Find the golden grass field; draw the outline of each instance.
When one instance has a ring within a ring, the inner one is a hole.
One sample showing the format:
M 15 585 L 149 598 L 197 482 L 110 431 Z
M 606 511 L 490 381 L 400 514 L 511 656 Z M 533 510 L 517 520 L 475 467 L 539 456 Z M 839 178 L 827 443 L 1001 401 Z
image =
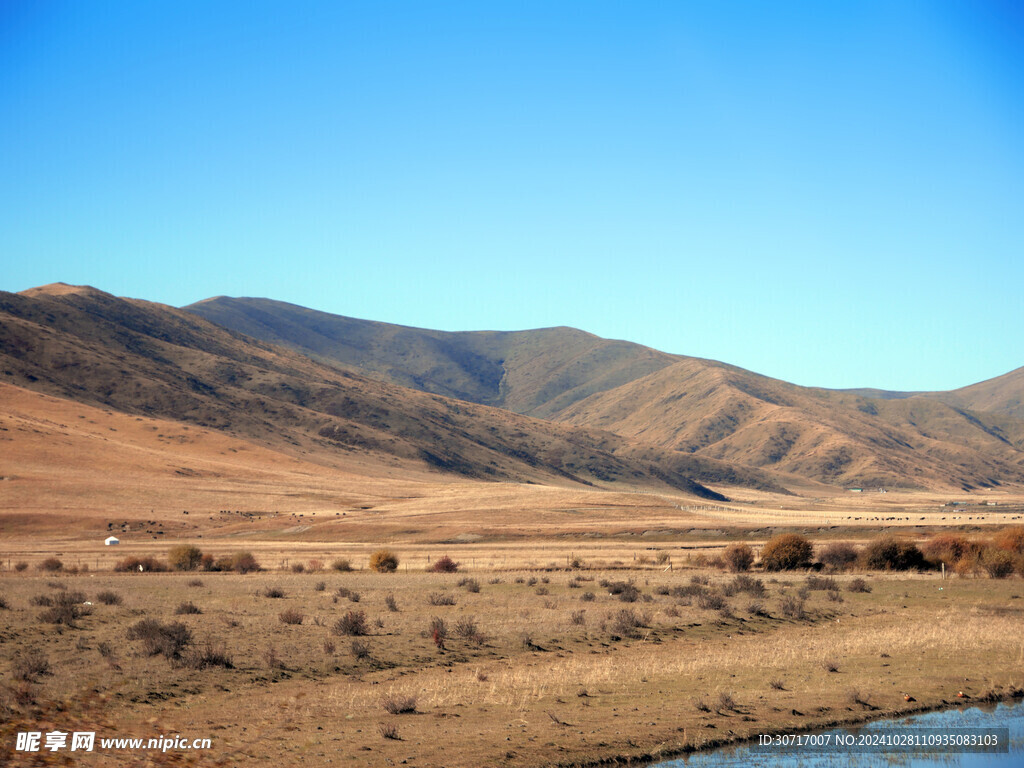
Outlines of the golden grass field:
M 808 589 L 807 573 L 751 574 L 766 590 L 763 596 L 733 591 L 734 575 L 694 565 L 692 552 L 663 545 L 632 558 L 626 549 L 601 551 L 608 563 L 594 563 L 585 547 L 518 544 L 519 556 L 509 565 L 510 547 L 434 546 L 432 558 L 448 553 L 462 564 L 457 574 L 427 574 L 416 550 L 393 547 L 402 562 L 395 574 L 369 571 L 365 557 L 350 549 L 354 572 L 291 572 L 291 566 L 328 553 L 323 544 L 286 553 L 279 544 L 252 548 L 271 570 L 260 573 L 116 573 L 42 574 L 33 568 L 0 576 L 5 709 L 3 747 L 9 747 L 14 730 L 93 727 L 109 736 L 177 734 L 214 740 L 210 752 L 90 756 L 89 765 L 165 764 L 296 766 L 302 764 L 461 766 L 584 765 L 612 757 L 667 755 L 774 730 L 838 723 L 1011 694 L 1024 686 L 1024 586 L 1020 580 L 861 573 L 829 575 L 835 589 Z M 197 668 L 142 652 L 141 642 L 128 639 L 128 628 L 145 618 L 186 624 L 200 650 L 208 646 L 229 656 L 233 668 Z M 73 627 L 47 624 L 33 598 L 80 591 L 93 606 Z M 365 614 L 366 636 L 346 636 L 334 631 L 338 619 L 353 611 Z M 50 671 L 18 681 L 15 673 L 33 651 L 47 660 Z M 631 582 L 640 592 L 634 603 L 612 594 L 614 582 Z M 407 698 L 415 703 L 415 712 L 388 715 L 383 703 Z M 428 630 L 434 617 L 443 619 L 449 634 L 440 649 Z M 785 615 L 783 601 L 803 602 L 805 616 Z M 300 624 L 283 624 L 279 615 L 290 608 L 303 616 Z M 870 593 L 849 591 L 855 578 L 866 579 Z M 722 599 L 703 608 L 695 589 Z M 450 595 L 455 605 L 431 605 L 431 595 Z M 202 613 L 176 615 L 183 602 L 192 602 Z M 115 592 L 121 604 L 101 604 L 102 592 Z M 33 764 L 22 754 L 7 754 L 11 765 Z

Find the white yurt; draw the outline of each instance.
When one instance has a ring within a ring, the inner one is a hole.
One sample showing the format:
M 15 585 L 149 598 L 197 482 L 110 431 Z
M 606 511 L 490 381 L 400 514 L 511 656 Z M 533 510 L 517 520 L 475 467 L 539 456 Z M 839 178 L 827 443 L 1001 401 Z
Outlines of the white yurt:
M 104 541 L 105 546 L 118 545 L 120 542 L 120 540 L 114 536 L 108 536 Z

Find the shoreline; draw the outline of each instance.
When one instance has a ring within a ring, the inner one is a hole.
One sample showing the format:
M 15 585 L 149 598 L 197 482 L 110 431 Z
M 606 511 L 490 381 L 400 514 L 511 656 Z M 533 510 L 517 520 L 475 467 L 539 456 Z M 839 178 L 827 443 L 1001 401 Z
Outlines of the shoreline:
M 760 731 L 759 735 L 808 734 L 839 728 L 844 728 L 941 711 L 949 711 L 977 706 L 982 704 L 995 705 L 1011 702 L 1024 703 L 1024 688 L 1011 687 L 1007 690 L 969 701 L 953 702 L 943 700 L 937 703 L 927 703 L 901 710 L 871 713 L 860 716 L 851 713 L 851 717 L 816 720 L 799 726 L 782 730 L 770 728 Z M 724 738 L 711 739 L 698 745 L 691 744 L 657 753 L 633 754 L 621 753 L 593 760 L 561 762 L 545 764 L 544 768 L 602 768 L 606 766 L 648 766 L 690 755 L 705 754 L 728 747 L 739 747 L 754 740 L 755 736 L 746 735 Z

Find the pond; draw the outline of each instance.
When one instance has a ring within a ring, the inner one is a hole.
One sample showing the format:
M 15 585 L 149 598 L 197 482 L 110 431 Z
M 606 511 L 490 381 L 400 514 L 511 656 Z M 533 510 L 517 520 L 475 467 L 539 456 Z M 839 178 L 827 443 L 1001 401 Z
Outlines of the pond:
M 834 768 L 849 766 L 865 768 L 886 768 L 891 765 L 906 768 L 1020 768 L 1024 765 L 1024 704 L 1019 702 L 947 710 L 891 720 L 880 720 L 854 728 L 843 728 L 820 732 L 787 749 L 774 745 L 761 745 L 751 742 L 654 764 L 650 768 L 806 768 Z M 1001 742 L 1009 734 L 1008 751 L 993 752 L 913 751 L 904 748 L 894 752 L 880 752 L 877 747 L 864 748 L 865 743 L 912 739 L 933 741 L 943 737 L 973 737 L 981 743 L 991 743 L 996 736 Z

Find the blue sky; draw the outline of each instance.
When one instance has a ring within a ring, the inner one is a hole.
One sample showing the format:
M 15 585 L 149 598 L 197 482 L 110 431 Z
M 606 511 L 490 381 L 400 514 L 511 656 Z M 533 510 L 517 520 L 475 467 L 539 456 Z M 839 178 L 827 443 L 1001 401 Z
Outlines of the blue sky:
M 0 289 L 14 291 L 49 282 L 87 283 L 112 293 L 181 305 L 214 295 L 263 296 L 357 317 L 449 330 L 512 329 L 566 325 L 679 353 L 714 358 L 804 385 L 946 390 L 1024 366 L 1024 12 L 1012 2 L 308 2 L 5 2 L 0 6 Z

